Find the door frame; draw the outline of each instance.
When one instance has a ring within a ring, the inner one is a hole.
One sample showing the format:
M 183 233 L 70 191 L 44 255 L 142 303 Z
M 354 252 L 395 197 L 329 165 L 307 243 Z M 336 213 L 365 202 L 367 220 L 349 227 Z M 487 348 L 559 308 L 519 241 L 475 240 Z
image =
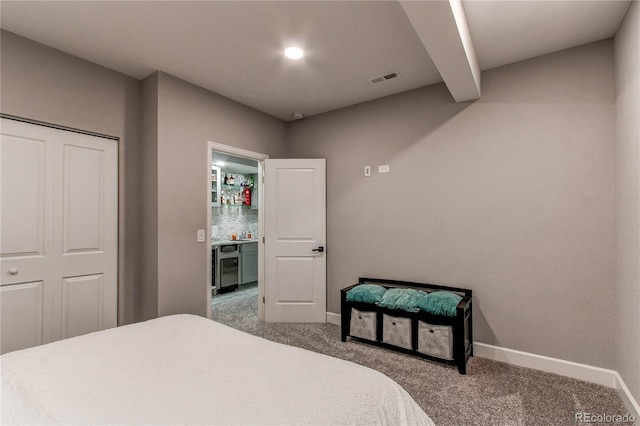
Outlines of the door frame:
M 206 171 L 207 203 L 207 226 L 205 234 L 207 235 L 205 247 L 206 251 L 206 265 L 207 275 L 206 287 L 207 318 L 212 319 L 211 270 L 211 240 L 212 236 L 211 233 L 212 217 L 211 213 L 212 203 L 210 185 L 212 161 L 212 152 L 214 151 L 238 157 L 254 160 L 258 162 L 258 174 L 259 178 L 256 183 L 258 187 L 258 281 L 258 321 L 264 321 L 264 294 L 265 289 L 264 268 L 264 191 L 263 187 L 264 165 L 264 160 L 270 157 L 266 154 L 218 143 L 208 140 L 207 147 L 207 167 Z

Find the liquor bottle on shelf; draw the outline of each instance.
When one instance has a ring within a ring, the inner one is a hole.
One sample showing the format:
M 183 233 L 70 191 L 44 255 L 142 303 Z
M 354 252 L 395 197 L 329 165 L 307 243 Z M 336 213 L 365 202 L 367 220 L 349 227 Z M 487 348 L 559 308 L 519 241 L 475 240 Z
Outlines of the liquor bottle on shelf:
M 229 180 L 229 184 L 231 185 L 234 185 L 234 177 L 232 174 Z
M 228 178 L 227 173 L 225 173 L 224 180 L 223 184 L 224 182 L 224 184 L 228 184 Z

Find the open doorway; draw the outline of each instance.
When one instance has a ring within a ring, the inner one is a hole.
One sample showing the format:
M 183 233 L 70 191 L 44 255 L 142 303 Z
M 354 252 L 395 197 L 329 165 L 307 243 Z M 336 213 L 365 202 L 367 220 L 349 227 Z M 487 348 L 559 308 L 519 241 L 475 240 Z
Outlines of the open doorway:
M 212 200 L 211 225 L 212 247 L 212 302 L 213 306 L 235 298 L 257 295 L 258 277 L 258 236 L 259 232 L 258 209 L 258 161 L 232 156 L 213 150 L 212 157 L 212 175 L 211 182 Z
M 262 184 L 262 161 L 268 156 L 261 154 L 210 142 L 208 148 L 209 187 L 208 222 L 210 233 L 211 248 L 208 253 L 208 291 L 207 295 L 208 315 L 212 319 L 212 312 L 225 306 L 236 306 L 240 300 L 244 301 L 241 305 L 253 304 L 250 308 L 258 313 L 258 319 L 264 320 L 263 304 L 258 302 L 263 301 L 264 287 L 262 258 L 263 254 L 262 240 L 263 232 L 262 206 L 263 202 L 261 194 Z

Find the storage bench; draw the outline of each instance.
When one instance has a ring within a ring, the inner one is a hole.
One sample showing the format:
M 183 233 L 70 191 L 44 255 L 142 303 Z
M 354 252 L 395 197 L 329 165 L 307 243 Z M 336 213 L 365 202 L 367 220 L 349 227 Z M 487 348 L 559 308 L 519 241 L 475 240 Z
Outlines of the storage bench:
M 472 311 L 472 290 L 429 284 L 371 278 L 358 278 L 360 283 L 341 289 L 341 338 L 344 343 L 350 337 L 368 343 L 425 358 L 457 366 L 460 374 L 466 374 L 466 365 L 469 357 L 473 355 Z M 455 308 L 455 316 L 436 315 L 423 311 L 411 312 L 400 309 L 391 309 L 372 303 L 347 301 L 347 292 L 360 284 L 376 284 L 386 289 L 403 288 L 418 290 L 429 293 L 437 291 L 447 291 L 458 295 L 462 298 Z

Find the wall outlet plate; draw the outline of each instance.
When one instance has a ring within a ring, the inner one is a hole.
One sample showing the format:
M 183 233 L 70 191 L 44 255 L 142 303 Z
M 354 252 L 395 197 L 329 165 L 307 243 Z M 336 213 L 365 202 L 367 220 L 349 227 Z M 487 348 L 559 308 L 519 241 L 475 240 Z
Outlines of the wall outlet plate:
M 388 173 L 390 171 L 389 166 L 390 165 L 379 165 L 378 168 L 378 173 Z
M 371 166 L 365 166 L 364 169 L 364 176 L 367 177 L 371 176 Z
M 205 242 L 205 230 L 203 229 L 198 229 L 197 232 L 197 241 L 198 243 L 202 243 Z

